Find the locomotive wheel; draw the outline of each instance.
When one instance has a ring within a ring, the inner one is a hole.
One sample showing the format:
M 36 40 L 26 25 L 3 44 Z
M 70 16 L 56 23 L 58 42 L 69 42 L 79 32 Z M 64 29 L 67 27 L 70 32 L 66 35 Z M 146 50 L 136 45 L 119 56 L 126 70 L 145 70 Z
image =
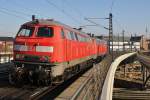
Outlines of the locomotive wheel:
M 41 78 L 39 77 L 39 73 L 31 72 L 33 73 L 29 75 L 28 78 L 31 83 L 32 84 L 37 85 L 41 86 L 39 85 L 44 85 L 45 86 L 46 85 L 47 86 L 51 84 L 51 79 L 49 78 Z
M 12 86 L 13 85 L 17 82 L 15 82 L 15 78 L 13 74 L 9 73 L 9 82 Z
M 18 76 L 10 73 L 9 76 L 9 82 L 11 85 L 22 86 L 23 82 L 24 84 L 24 79 L 22 77 L 18 77 Z
M 40 86 L 43 85 L 43 86 L 47 86 L 51 85 L 51 81 L 49 80 L 36 80 L 38 79 L 34 80 L 36 79 L 32 80 L 32 84 Z
M 32 73 L 32 75 L 29 75 L 28 78 L 30 83 L 36 85 L 40 85 L 41 81 L 40 83 L 40 80 L 38 80 L 38 74 Z
M 42 81 L 42 85 L 47 86 L 51 85 L 51 81 L 47 79 L 43 80 Z

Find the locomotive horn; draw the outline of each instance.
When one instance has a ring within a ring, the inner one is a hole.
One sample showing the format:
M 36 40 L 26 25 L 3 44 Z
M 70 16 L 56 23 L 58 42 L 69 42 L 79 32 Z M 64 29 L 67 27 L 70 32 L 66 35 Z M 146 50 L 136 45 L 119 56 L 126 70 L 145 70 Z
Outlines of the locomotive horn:
M 35 15 L 32 15 L 32 21 L 36 20 L 35 19 Z

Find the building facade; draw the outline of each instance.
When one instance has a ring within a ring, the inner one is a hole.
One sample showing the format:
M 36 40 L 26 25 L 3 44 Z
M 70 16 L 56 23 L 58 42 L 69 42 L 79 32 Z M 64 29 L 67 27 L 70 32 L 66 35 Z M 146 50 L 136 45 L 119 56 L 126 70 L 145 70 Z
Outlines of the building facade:
M 14 39 L 11 37 L 0 37 L 0 63 L 4 63 L 9 62 L 13 59 L 13 43 Z
M 112 44 L 113 46 L 113 51 L 137 51 L 141 50 L 142 36 L 138 36 L 124 37 L 125 38 L 121 37 L 115 36 L 113 38 L 113 42 L 110 42 L 110 48 L 112 51 Z M 108 36 L 104 36 L 103 38 L 108 41 L 108 45 L 109 43 L 109 37 Z

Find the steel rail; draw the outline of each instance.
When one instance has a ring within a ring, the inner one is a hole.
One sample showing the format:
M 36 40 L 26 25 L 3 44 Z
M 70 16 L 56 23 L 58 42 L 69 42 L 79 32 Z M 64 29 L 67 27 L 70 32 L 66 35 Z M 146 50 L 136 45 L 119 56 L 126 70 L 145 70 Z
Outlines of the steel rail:
M 50 87 L 46 87 L 40 91 L 38 91 L 33 94 L 29 97 L 29 100 L 38 100 L 45 95 L 57 87 L 55 86 L 48 86 Z
M 88 82 L 90 82 L 91 78 L 92 80 L 93 75 L 89 75 L 88 77 L 89 77 L 79 88 L 76 92 L 72 97 L 70 100 L 76 100 L 76 99 L 80 94 L 85 87 Z

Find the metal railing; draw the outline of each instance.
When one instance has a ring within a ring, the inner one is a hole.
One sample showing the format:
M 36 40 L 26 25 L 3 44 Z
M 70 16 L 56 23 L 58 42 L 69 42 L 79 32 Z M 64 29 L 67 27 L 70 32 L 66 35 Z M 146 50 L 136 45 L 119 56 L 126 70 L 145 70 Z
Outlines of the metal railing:
M 105 82 L 103 86 L 102 92 L 100 100 L 112 100 L 113 86 L 114 80 L 115 72 L 119 64 L 126 59 L 130 58 L 131 57 L 136 56 L 136 52 L 132 53 L 128 53 L 121 56 L 114 60 L 114 61 L 111 65 L 106 77 Z
M 110 66 L 109 64 L 111 64 L 111 58 L 109 55 L 106 61 L 105 59 L 105 62 L 102 62 L 93 66 L 93 68 L 92 68 L 90 73 L 87 77 L 86 75 L 87 79 L 84 82 L 78 89 L 74 95 L 72 96 L 71 100 L 96 100 L 100 99 L 101 95 L 102 97 L 102 92 L 105 92 L 103 91 L 102 91 L 104 84 L 105 79 Z

